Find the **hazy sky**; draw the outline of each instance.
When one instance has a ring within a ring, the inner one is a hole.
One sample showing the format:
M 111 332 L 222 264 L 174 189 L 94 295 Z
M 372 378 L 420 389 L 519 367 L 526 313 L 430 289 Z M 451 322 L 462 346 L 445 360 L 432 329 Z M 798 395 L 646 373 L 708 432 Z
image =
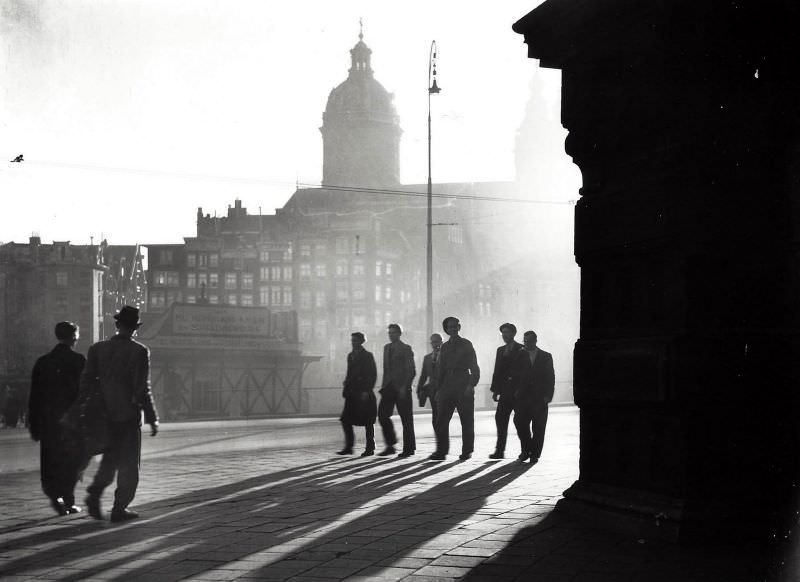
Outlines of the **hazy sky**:
M 416 0 L 399 2 L 308 0 L 281 2 L 269 0 L 0 0 L 0 157 L 0 187 L 5 211 L 0 214 L 0 241 L 24 241 L 35 231 L 47 242 L 66 239 L 78 244 L 105 235 L 111 243 L 170 242 L 193 235 L 196 206 L 222 213 L 237 196 L 253 212 L 273 213 L 292 193 L 296 183 L 319 183 L 322 167 L 321 117 L 330 90 L 346 78 L 351 48 L 358 41 L 359 17 L 364 19 L 364 41 L 370 46 L 375 77 L 393 94 L 404 132 L 401 143 L 401 179 L 405 183 L 426 181 L 426 142 L 427 70 L 430 41 L 436 39 L 439 49 L 439 83 L 444 91 L 434 99 L 434 181 L 513 180 L 513 139 L 524 113 L 529 83 L 538 63 L 528 58 L 522 37 L 510 31 L 512 23 L 539 4 L 538 0 L 493 2 Z M 541 71 L 550 106 L 557 107 L 560 81 L 557 71 Z M 7 163 L 18 154 L 24 154 L 24 164 Z

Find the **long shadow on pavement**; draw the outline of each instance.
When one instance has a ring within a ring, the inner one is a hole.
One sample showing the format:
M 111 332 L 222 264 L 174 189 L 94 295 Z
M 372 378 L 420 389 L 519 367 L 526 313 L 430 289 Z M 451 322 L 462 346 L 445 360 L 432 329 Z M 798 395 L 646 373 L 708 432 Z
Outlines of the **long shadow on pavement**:
M 60 579 L 75 580 L 88 578 L 115 567 L 126 568 L 116 579 L 133 579 L 158 569 L 158 579 L 177 579 L 197 574 L 221 563 L 225 563 L 290 542 L 319 528 L 321 519 L 333 521 L 365 500 L 383 495 L 387 487 L 400 487 L 421 477 L 445 469 L 441 465 L 420 472 L 420 465 L 401 465 L 382 460 L 352 463 L 337 459 L 289 469 L 222 486 L 205 489 L 138 507 L 144 515 L 154 517 L 122 526 L 111 526 L 106 523 L 83 520 L 70 529 L 61 528 L 7 541 L 0 545 L 0 550 L 31 549 L 30 555 L 3 563 L 0 576 L 17 575 L 58 568 L 63 574 Z M 360 502 L 340 503 L 343 492 L 364 483 L 370 483 L 370 490 L 359 495 Z

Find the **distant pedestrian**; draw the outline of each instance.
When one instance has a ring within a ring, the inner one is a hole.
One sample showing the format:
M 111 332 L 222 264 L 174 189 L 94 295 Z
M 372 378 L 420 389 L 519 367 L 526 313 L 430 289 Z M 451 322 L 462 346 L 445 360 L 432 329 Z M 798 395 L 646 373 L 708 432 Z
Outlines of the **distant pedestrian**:
M 507 441 L 509 421 L 515 405 L 514 394 L 518 380 L 514 365 L 516 360 L 524 350 L 522 345 L 514 340 L 517 330 L 515 325 L 511 323 L 504 323 L 499 328 L 504 345 L 497 348 L 493 375 L 490 389 L 494 401 L 498 403 L 495 415 L 497 434 L 497 439 L 494 453 L 488 456 L 492 459 L 503 459 Z
M 386 446 L 379 456 L 387 456 L 395 453 L 397 440 L 391 416 L 396 405 L 403 427 L 403 449 L 398 457 L 408 457 L 414 454 L 416 446 L 413 418 L 412 383 L 416 373 L 413 351 L 410 346 L 400 340 L 402 330 L 398 324 L 394 323 L 388 326 L 389 343 L 384 346 L 383 361 L 383 377 L 380 391 L 381 399 L 378 408 L 378 416 Z
M 373 355 L 363 347 L 366 339 L 363 333 L 354 331 L 351 335 L 352 350 L 347 357 L 347 370 L 342 393 L 345 403 L 343 411 L 340 418 L 345 436 L 345 447 L 336 454 L 343 455 L 352 455 L 355 440 L 353 426 L 365 426 L 366 447 L 361 457 L 372 456 L 375 450 L 374 425 L 377 414 L 376 398 L 373 391 L 377 377 L 377 370 Z
M 10 428 L 16 428 L 18 425 L 20 417 L 22 405 L 18 391 L 13 387 L 7 384 L 6 386 L 4 398 L 3 415 L 5 427 Z
M 524 335 L 524 347 L 527 356 L 518 360 L 521 364 L 521 376 L 516 395 L 516 403 L 514 421 L 521 442 L 522 452 L 519 459 L 522 463 L 529 458 L 532 465 L 538 462 L 542 452 L 548 415 L 548 405 L 553 399 L 555 378 L 552 355 L 537 347 L 537 334 L 533 331 L 526 331 Z
M 140 325 L 139 310 L 130 306 L 125 306 L 115 315 L 117 332 L 113 338 L 96 343 L 89 348 L 86 365 L 81 380 L 81 399 L 93 393 L 99 393 L 105 406 L 109 443 L 102 457 L 101 463 L 92 483 L 88 488 L 87 507 L 89 514 L 96 519 L 102 519 L 100 500 L 104 489 L 117 477 L 117 487 L 110 518 L 113 523 L 138 517 L 138 513 L 127 509 L 135 495 L 139 478 L 142 411 L 151 429 L 151 436 L 156 436 L 158 429 L 158 420 L 151 392 L 149 370 L 149 351 L 145 346 L 134 340 L 133 336 Z
M 436 395 L 438 383 L 436 372 L 439 362 L 442 343 L 442 335 L 435 333 L 430 336 L 430 343 L 432 351 L 424 356 L 418 383 L 417 388 L 417 393 L 420 407 L 424 407 L 427 399 L 430 402 L 432 413 L 432 423 L 435 433 L 437 406 Z
M 461 328 L 460 321 L 454 317 L 446 317 L 443 322 L 443 328 L 450 339 L 442 345 L 440 356 L 441 360 L 437 372 L 438 385 L 437 392 L 436 438 L 437 442 L 437 450 L 428 458 L 432 460 L 444 460 L 449 451 L 449 424 L 454 411 L 458 411 L 462 429 L 462 451 L 459 458 L 464 461 L 470 458 L 474 449 L 474 388 L 479 383 L 480 374 L 475 351 L 471 342 L 459 335 Z
M 60 516 L 82 511 L 75 503 L 74 489 L 85 464 L 82 444 L 74 432 L 59 422 L 78 397 L 80 378 L 86 359 L 73 349 L 79 338 L 79 327 L 72 322 L 62 321 L 55 325 L 55 333 L 58 343 L 52 350 L 38 359 L 33 368 L 28 407 L 29 430 L 34 441 L 40 442 L 40 472 L 43 491 L 49 498 L 52 506 Z

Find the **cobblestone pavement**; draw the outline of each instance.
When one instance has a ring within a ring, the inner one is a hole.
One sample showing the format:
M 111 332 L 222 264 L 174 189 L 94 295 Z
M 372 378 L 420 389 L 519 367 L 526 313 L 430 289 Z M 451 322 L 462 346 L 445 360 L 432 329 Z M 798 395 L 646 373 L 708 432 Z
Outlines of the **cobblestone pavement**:
M 96 521 L 83 514 L 65 517 L 53 516 L 40 491 L 37 471 L 4 471 L 2 478 L 3 511 L 0 521 L 0 578 L 7 581 L 26 580 L 254 580 L 329 581 L 338 579 L 427 581 L 452 580 L 533 580 L 546 582 L 708 580 L 758 580 L 764 565 L 739 550 L 734 560 L 728 548 L 692 551 L 595 529 L 588 523 L 573 523 L 551 512 L 562 491 L 577 478 L 577 410 L 570 407 L 551 410 L 545 454 L 538 465 L 520 464 L 513 459 L 489 461 L 495 427 L 491 413 L 478 413 L 478 447 L 473 459 L 460 463 L 455 456 L 440 464 L 423 460 L 434 449 L 425 414 L 417 417 L 420 434 L 418 455 L 409 459 L 340 457 L 331 454 L 342 441 L 336 420 L 296 421 L 317 436 L 300 448 L 274 448 L 275 421 L 253 421 L 230 432 L 223 424 L 166 426 L 163 433 L 181 446 L 158 447 L 145 437 L 141 483 L 134 506 L 143 517 L 122 525 Z M 103 500 L 110 504 L 110 490 Z

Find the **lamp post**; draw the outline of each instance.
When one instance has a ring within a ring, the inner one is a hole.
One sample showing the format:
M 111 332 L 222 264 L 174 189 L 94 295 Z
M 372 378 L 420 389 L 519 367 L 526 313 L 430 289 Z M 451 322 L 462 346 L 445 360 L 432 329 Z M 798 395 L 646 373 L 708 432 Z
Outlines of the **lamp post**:
M 427 119 L 428 139 L 428 171 L 427 194 L 427 280 L 427 296 L 426 319 L 427 340 L 433 332 L 433 265 L 432 242 L 432 191 L 431 162 L 431 95 L 441 92 L 436 80 L 437 71 L 436 66 L 436 43 L 434 39 L 431 44 L 429 56 L 428 85 L 428 115 Z

